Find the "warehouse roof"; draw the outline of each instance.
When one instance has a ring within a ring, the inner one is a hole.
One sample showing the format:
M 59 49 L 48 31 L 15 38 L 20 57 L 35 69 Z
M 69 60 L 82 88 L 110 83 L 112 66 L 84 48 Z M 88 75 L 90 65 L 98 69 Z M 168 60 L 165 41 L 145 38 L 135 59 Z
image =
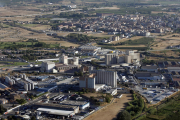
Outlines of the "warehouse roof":
M 69 116 L 74 115 L 74 111 L 58 110 L 54 109 L 41 108 L 38 108 L 37 111 L 49 112 L 47 113 L 49 114 L 60 115 L 65 116 Z
M 155 66 L 142 66 L 141 69 L 157 69 L 159 67 Z
M 0 84 L 0 89 L 4 89 L 9 88 L 7 86 L 1 83 Z

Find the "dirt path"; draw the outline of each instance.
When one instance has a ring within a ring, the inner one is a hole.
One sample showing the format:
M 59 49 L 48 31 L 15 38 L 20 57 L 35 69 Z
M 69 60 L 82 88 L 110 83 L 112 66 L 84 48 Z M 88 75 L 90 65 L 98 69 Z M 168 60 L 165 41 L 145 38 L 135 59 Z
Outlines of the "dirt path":
M 93 114 L 84 119 L 85 120 L 111 120 L 116 119 L 117 114 L 121 111 L 126 107 L 126 103 L 132 100 L 132 95 L 130 94 L 122 94 L 124 95 L 120 98 L 116 98 L 113 103 L 105 108 L 102 109 L 97 112 L 96 112 Z

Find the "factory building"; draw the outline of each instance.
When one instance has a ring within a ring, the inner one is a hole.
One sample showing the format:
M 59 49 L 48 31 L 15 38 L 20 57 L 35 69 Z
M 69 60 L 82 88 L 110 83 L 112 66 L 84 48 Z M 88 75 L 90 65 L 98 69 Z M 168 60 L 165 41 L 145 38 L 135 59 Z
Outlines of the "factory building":
M 118 53 L 113 53 L 111 54 L 106 54 L 105 57 L 105 61 L 106 65 L 116 64 L 117 62 L 117 57 Z
M 71 64 L 72 65 L 79 65 L 79 57 L 70 57 L 66 56 L 63 54 L 59 59 L 59 63 L 61 63 L 65 65 Z
M 79 86 L 81 89 L 84 88 L 91 90 L 99 91 L 101 89 L 106 85 L 110 86 L 114 88 L 118 87 L 117 86 L 117 73 L 116 71 L 112 71 L 98 70 L 94 70 L 90 72 L 92 72 L 92 73 L 88 75 L 85 75 L 79 78 Z
M 79 82 L 79 87 L 82 88 L 86 88 L 94 90 L 95 88 L 95 78 L 96 74 L 91 74 L 89 75 L 85 75 L 80 77 L 79 80 L 80 84 Z
M 78 106 L 80 110 L 81 109 L 82 110 L 86 108 L 90 107 L 90 103 L 85 101 L 78 101 L 70 100 L 66 100 L 64 101 L 63 101 L 59 104 L 65 105 L 74 106 Z
M 55 67 L 55 63 L 50 61 L 44 61 L 43 63 L 42 61 L 41 67 L 41 71 L 44 72 L 52 72 L 52 71 Z
M 83 52 L 91 52 L 99 50 L 101 50 L 101 47 L 98 47 L 90 45 L 82 45 L 84 46 L 80 46 L 79 49 Z
M 63 110 L 70 111 L 74 111 L 74 115 L 75 114 L 79 112 L 79 106 L 73 105 L 69 105 L 57 104 L 43 103 L 37 102 L 39 103 L 34 104 L 34 106 L 32 107 L 39 108 L 45 108 L 52 109 Z
M 108 54 L 105 55 L 105 61 L 106 65 L 109 65 L 123 63 L 139 63 L 140 59 L 140 53 L 137 53 L 133 51 L 126 51 L 126 53 L 124 54 L 118 55 L 118 52 L 114 53 Z
M 5 82 L 11 85 L 17 84 L 18 85 L 22 87 L 22 89 L 23 87 L 25 91 L 33 90 L 34 89 L 34 85 L 36 85 L 36 83 L 31 80 L 27 78 L 25 74 L 20 74 L 20 78 L 11 77 L 7 76 L 5 78 Z
M 67 72 L 71 71 L 72 72 L 77 71 L 78 68 L 79 70 L 79 57 L 70 57 L 66 56 L 63 54 L 59 59 L 59 63 L 57 64 L 53 63 L 55 62 L 47 61 L 43 62 L 41 66 L 41 71 L 44 72 L 51 72 L 55 73 L 60 72 Z
M 95 70 L 91 72 L 96 73 L 96 82 L 94 83 L 99 84 L 105 84 L 114 88 L 117 87 L 117 72 L 115 71 L 111 71 L 99 70 Z

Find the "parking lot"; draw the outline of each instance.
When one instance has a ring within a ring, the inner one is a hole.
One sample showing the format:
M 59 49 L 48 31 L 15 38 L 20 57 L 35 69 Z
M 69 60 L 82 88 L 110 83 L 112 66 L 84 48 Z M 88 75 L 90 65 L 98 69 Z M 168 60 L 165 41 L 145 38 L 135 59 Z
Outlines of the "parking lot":
M 157 87 L 159 88 L 151 88 L 143 89 L 143 87 L 137 86 L 134 88 L 136 91 L 140 91 L 138 92 L 145 97 L 149 103 L 154 104 L 155 104 L 164 99 L 165 98 L 166 98 L 171 95 L 175 93 L 177 90 L 173 89 L 169 89 L 161 88 Z

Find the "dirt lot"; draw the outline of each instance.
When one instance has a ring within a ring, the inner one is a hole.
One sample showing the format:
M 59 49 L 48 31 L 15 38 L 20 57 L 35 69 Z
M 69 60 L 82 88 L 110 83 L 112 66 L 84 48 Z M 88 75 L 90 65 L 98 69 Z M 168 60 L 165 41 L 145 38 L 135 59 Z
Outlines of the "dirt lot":
M 122 98 L 118 99 L 120 98 L 116 98 L 112 104 L 103 109 L 102 109 L 99 111 L 91 115 L 84 119 L 87 120 L 111 120 L 116 119 L 117 114 L 121 111 L 126 107 L 126 103 L 132 100 L 132 95 L 130 94 L 123 94 Z
M 176 14 L 176 12 L 171 12 L 159 11 L 152 11 L 152 14 L 164 13 L 171 14 Z
M 39 13 L 40 12 L 30 11 L 26 9 L 27 10 L 23 9 L 17 10 L 18 9 L 13 9 L 6 7 L 8 8 L 2 7 L 0 7 L 0 17 L 11 16 L 15 16 L 17 15 L 21 16 L 22 15 L 35 14 Z
M 165 49 L 169 46 L 178 45 L 180 44 L 180 36 L 179 38 L 180 34 L 171 34 L 169 35 L 161 36 L 157 36 L 154 43 L 152 47 L 154 50 L 158 50 Z M 175 37 L 171 37 L 174 35 L 175 35 Z

